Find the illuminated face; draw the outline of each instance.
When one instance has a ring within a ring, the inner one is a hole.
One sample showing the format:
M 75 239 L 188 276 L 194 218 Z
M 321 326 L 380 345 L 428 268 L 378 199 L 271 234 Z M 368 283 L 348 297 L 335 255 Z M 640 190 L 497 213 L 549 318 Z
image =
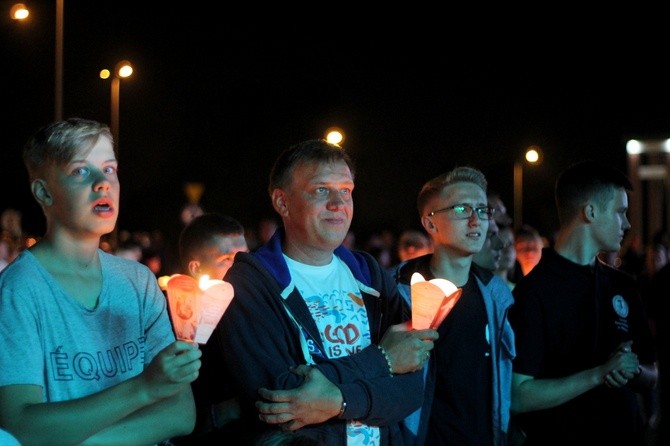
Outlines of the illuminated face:
M 520 265 L 523 275 L 527 274 L 540 261 L 542 254 L 543 243 L 541 239 L 517 239 L 514 246 L 516 258 Z
M 452 218 L 449 212 L 437 212 L 433 215 L 422 217 L 422 223 L 427 232 L 432 236 L 435 249 L 446 249 L 453 252 L 458 256 L 467 256 L 480 252 L 485 242 L 490 220 L 480 218 L 477 212 L 473 212 L 469 218 L 461 219 Z M 463 204 L 473 208 L 483 208 L 487 206 L 487 199 L 485 191 L 475 184 L 468 182 L 460 182 L 445 187 L 439 197 L 434 200 L 429 211 L 447 208 L 459 204 Z
M 218 234 L 213 236 L 208 246 L 199 253 L 197 269 L 197 276 L 207 275 L 212 279 L 223 279 L 228 270 L 232 266 L 236 252 L 248 252 L 248 247 L 245 238 L 243 234 L 236 234 L 226 235 Z
M 71 161 L 64 166 L 50 167 L 43 178 L 34 181 L 42 181 L 43 190 L 35 192 L 42 204 L 50 224 L 54 230 L 69 233 L 78 238 L 89 237 L 99 239 L 102 235 L 113 232 L 118 215 L 120 188 L 117 173 L 118 165 L 111 142 L 107 137 L 102 136 L 90 150 L 78 150 Z
M 301 163 L 294 168 L 291 184 L 285 189 L 276 189 L 273 193 L 273 205 L 282 218 L 287 237 L 285 248 L 287 255 L 299 261 L 308 262 L 317 258 L 322 260 L 330 258 L 333 252 L 344 240 L 348 232 L 353 216 L 353 199 L 352 194 L 354 187 L 353 177 L 347 164 L 343 160 L 329 163 Z

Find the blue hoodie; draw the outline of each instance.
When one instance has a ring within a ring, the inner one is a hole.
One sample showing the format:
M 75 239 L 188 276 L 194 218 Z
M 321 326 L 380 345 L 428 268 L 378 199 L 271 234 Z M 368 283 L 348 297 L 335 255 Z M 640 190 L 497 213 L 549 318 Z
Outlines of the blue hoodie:
M 421 372 L 390 376 L 386 359 L 376 346 L 389 326 L 406 321 L 410 316 L 409 309 L 389 274 L 368 253 L 351 251 L 340 245 L 334 252 L 349 268 L 357 281 L 368 313 L 372 344 L 356 354 L 331 360 L 318 353 L 324 350 L 314 319 L 293 282 L 281 250 L 284 233 L 280 228 L 269 242 L 253 253 L 238 253 L 225 279 L 233 285 L 235 296 L 216 329 L 211 339 L 231 377 L 230 385 L 241 394 L 242 417 L 248 428 L 257 434 L 278 428 L 259 421 L 254 404 L 259 398 L 257 392 L 260 387 L 275 389 L 291 389 L 301 385 L 303 378 L 290 372 L 291 367 L 311 362 L 340 389 L 347 404 L 342 418 L 333 418 L 323 423 L 302 428 L 296 433 L 318 440 L 321 445 L 346 446 L 346 420 L 355 419 L 369 425 L 380 426 L 383 446 L 404 446 L 403 419 L 421 406 L 423 398 L 423 382 Z

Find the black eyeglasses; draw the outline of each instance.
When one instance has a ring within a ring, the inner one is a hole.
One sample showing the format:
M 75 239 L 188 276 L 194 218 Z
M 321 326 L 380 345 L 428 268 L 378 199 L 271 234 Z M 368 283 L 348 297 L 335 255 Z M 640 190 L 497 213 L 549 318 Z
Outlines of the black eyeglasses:
M 491 220 L 495 212 L 494 208 L 488 206 L 480 207 L 475 207 L 465 204 L 458 204 L 430 212 L 427 216 L 433 216 L 438 213 L 447 212 L 448 217 L 452 219 L 470 219 L 475 211 L 481 220 Z

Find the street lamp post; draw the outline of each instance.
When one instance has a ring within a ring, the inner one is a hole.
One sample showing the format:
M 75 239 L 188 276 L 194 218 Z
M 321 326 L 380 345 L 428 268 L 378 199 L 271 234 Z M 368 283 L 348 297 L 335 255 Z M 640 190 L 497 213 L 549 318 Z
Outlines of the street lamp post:
M 110 126 L 117 150 L 118 152 L 119 142 L 119 121 L 120 99 L 120 91 L 121 79 L 128 77 L 133 74 L 133 68 L 129 61 L 124 60 L 117 63 L 113 74 L 107 69 L 103 69 L 100 73 L 100 78 L 105 79 L 111 77 L 111 101 L 110 99 L 111 109 Z
M 120 79 L 118 76 L 114 76 L 111 80 L 111 95 L 110 102 L 111 106 L 110 117 L 110 122 L 112 134 L 117 148 L 119 144 L 119 114 L 120 92 Z
M 111 105 L 110 128 L 116 149 L 117 158 L 119 155 L 119 120 L 120 98 L 120 91 L 121 79 L 133 75 L 133 68 L 130 62 L 126 60 L 122 60 L 116 64 L 113 74 L 107 69 L 100 70 L 100 78 L 105 79 L 111 78 Z M 118 246 L 118 222 L 110 236 L 108 241 L 114 249 Z
M 64 0 L 56 0 L 56 16 L 55 61 L 55 120 L 58 121 L 62 120 L 63 114 L 63 46 Z
M 514 214 L 513 225 L 515 231 L 519 229 L 522 223 L 523 193 L 523 164 L 519 161 L 514 162 L 514 174 L 513 178 L 514 184 L 514 188 L 513 199 L 514 207 L 513 216 Z
M 63 41 L 64 7 L 64 0 L 56 0 L 56 13 L 55 50 L 55 73 L 54 118 L 56 122 L 62 120 L 63 100 Z M 10 16 L 15 20 L 26 20 L 31 13 L 24 3 L 16 3 L 10 10 Z
M 513 178 L 514 205 L 514 215 L 513 224 L 515 231 L 521 227 L 523 218 L 523 161 L 515 161 L 514 166 Z M 541 149 L 537 146 L 529 146 L 524 155 L 525 161 L 532 165 L 539 164 L 541 161 Z

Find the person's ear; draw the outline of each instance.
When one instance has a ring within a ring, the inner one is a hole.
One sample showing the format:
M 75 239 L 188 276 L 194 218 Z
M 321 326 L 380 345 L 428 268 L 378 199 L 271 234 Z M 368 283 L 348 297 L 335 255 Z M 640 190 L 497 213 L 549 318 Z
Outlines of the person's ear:
M 188 263 L 188 272 L 191 276 L 195 277 L 199 277 L 200 265 L 200 261 L 196 260 L 190 260 Z
M 31 190 L 33 195 L 37 201 L 41 206 L 51 206 L 53 203 L 53 198 L 48 188 L 46 181 L 42 179 L 36 179 L 31 182 Z
M 584 208 L 585 219 L 590 222 L 594 220 L 596 216 L 596 212 L 595 207 L 593 204 L 587 204 Z
M 421 219 L 421 223 L 425 230 L 430 234 L 436 233 L 437 232 L 437 228 L 433 221 L 431 217 L 427 216 L 422 216 Z
M 288 216 L 287 197 L 286 193 L 280 189 L 275 189 L 272 194 L 272 203 L 275 210 L 277 212 L 282 216 Z

